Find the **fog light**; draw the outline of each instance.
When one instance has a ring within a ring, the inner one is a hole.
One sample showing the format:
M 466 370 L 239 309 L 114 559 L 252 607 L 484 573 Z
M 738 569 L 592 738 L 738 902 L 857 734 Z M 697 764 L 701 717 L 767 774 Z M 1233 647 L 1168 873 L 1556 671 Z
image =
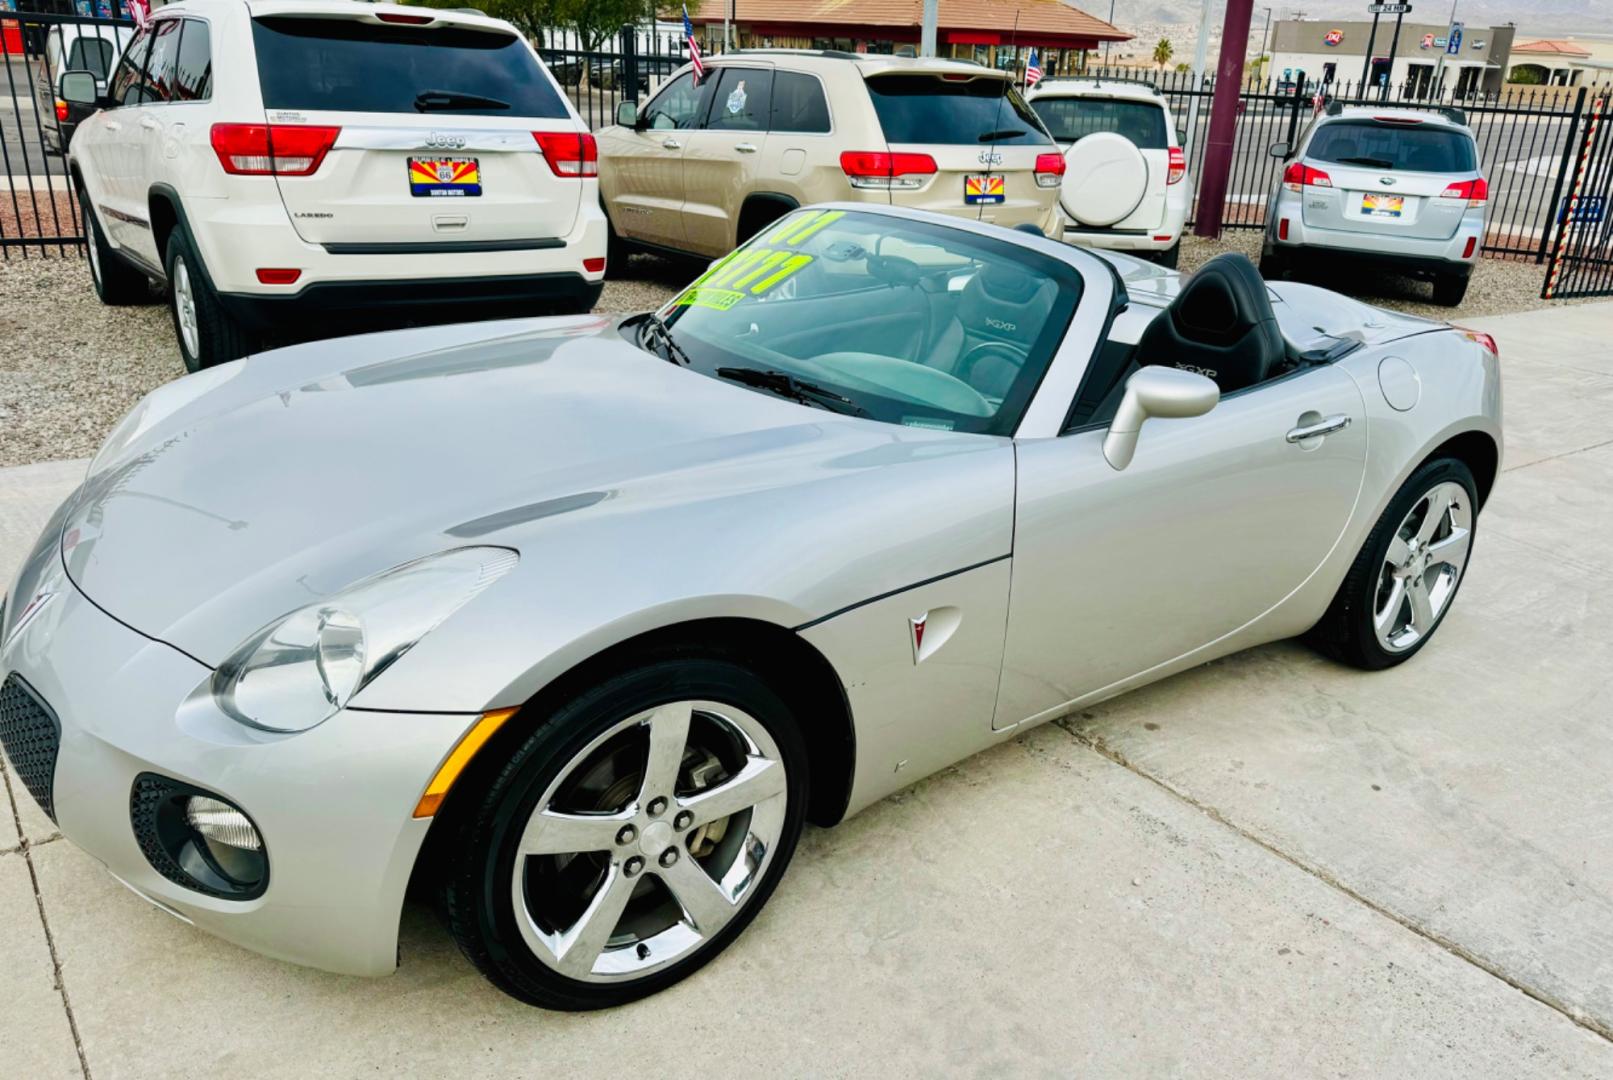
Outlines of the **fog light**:
M 268 862 L 262 836 L 245 812 L 213 793 L 148 772 L 137 777 L 131 793 L 131 820 L 137 841 L 151 866 L 167 879 L 186 888 L 222 899 L 248 900 L 261 895 L 268 886 Z

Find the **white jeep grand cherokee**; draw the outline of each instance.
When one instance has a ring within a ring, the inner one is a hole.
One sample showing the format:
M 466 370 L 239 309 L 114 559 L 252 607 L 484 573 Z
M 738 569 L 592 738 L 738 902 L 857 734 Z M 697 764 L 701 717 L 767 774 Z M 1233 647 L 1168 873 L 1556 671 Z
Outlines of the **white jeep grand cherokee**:
M 88 230 L 92 278 L 103 302 L 130 303 L 149 295 L 147 279 L 167 283 L 183 360 L 193 370 L 245 354 L 258 336 L 289 328 L 330 332 L 344 325 L 472 317 L 515 309 L 577 312 L 590 310 L 603 284 L 608 229 L 599 205 L 595 140 L 526 41 L 507 22 L 458 11 L 335 0 L 189 0 L 161 8 L 130 44 L 102 97 L 91 79 L 67 79 L 69 92 L 100 107 L 72 138 L 68 158 Z

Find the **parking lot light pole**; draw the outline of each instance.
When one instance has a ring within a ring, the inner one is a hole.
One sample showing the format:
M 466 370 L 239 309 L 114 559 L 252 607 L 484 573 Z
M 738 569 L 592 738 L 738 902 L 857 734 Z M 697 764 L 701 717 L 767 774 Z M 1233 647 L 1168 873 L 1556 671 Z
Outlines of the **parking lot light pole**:
M 920 55 L 924 57 L 935 57 L 938 16 L 938 0 L 924 0 L 922 11 Z
M 1237 110 L 1243 74 L 1247 41 L 1252 15 L 1253 0 L 1228 0 L 1224 21 L 1202 177 L 1199 186 L 1198 210 L 1194 227 L 1195 235 L 1212 238 L 1219 236 L 1232 163 L 1237 121 Z

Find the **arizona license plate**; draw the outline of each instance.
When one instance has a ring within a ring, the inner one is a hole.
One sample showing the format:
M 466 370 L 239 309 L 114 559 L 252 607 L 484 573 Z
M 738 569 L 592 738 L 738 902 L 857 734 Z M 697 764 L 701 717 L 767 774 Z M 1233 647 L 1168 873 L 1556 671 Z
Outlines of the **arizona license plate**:
M 993 204 L 1005 202 L 1005 184 L 1003 175 L 970 175 L 965 177 L 964 198 L 965 204 Z
M 1375 194 L 1364 194 L 1362 201 L 1361 212 L 1367 216 L 1394 218 L 1400 217 L 1402 213 L 1404 200 L 1403 196 L 1395 196 Z
M 457 197 L 480 196 L 482 192 L 478 160 L 473 158 L 422 158 L 412 157 L 407 160 L 411 193 L 415 197 Z

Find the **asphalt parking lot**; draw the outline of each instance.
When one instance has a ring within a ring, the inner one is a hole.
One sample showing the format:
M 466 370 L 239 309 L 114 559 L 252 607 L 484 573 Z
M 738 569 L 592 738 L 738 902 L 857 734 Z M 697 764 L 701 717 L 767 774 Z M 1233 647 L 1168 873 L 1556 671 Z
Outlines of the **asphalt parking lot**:
M 1613 303 L 1469 320 L 1500 340 L 1506 399 L 1506 470 L 1482 516 L 1464 590 L 1432 647 L 1393 672 L 1363 675 L 1284 643 L 1217 662 L 1029 733 L 917 785 L 834 830 L 810 830 L 779 892 L 741 942 L 673 991 L 616 1012 L 567 1016 L 528 1010 L 486 986 L 424 909 L 407 910 L 397 974 L 364 981 L 293 968 L 203 936 L 143 903 L 57 834 L 11 776 L 0 816 L 0 1077 L 431 1074 L 466 1076 L 766 1073 L 773 1075 L 1613 1076 L 1613 725 L 1613 428 Z M 0 576 L 9 576 L 46 514 L 83 474 L 81 461 L 0 470 Z

